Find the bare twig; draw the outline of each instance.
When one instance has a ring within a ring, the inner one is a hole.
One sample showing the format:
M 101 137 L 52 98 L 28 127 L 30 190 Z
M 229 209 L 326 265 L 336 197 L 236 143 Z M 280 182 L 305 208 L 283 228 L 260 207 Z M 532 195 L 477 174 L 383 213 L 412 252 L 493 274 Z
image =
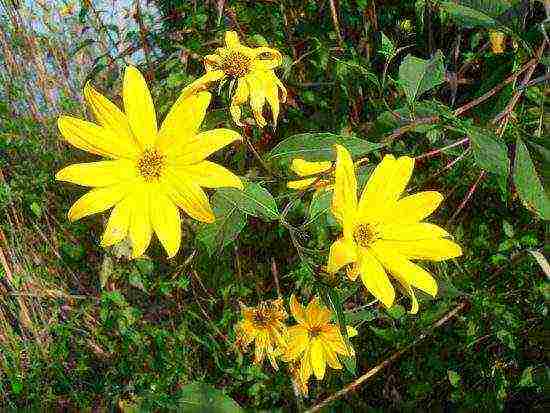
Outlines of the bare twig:
M 479 184 L 486 174 L 486 170 L 482 170 L 477 179 L 472 185 L 467 193 L 465 197 L 457 209 L 453 214 L 449 220 L 448 223 L 449 224 L 454 221 L 454 220 L 466 205 L 473 195 Z
M 337 11 L 336 7 L 335 2 L 334 0 L 329 0 L 331 13 L 332 18 L 334 27 L 338 40 L 339 45 L 343 50 L 345 45 L 341 34 Z
M 444 151 L 454 147 L 462 145 L 469 142 L 469 138 L 465 138 L 461 140 L 453 143 L 442 148 L 440 148 L 427 152 L 416 157 L 415 158 L 416 162 L 417 161 L 421 159 L 432 157 L 440 154 Z
M 316 412 L 330 403 L 357 389 L 368 380 L 389 366 L 409 350 L 416 346 L 432 334 L 435 329 L 440 327 L 445 324 L 466 308 L 468 304 L 465 300 L 456 306 L 437 321 L 425 332 L 419 335 L 419 337 L 413 342 L 402 349 L 396 352 L 382 362 L 342 389 L 325 399 L 314 405 L 313 407 L 306 411 L 306 413 L 311 413 Z

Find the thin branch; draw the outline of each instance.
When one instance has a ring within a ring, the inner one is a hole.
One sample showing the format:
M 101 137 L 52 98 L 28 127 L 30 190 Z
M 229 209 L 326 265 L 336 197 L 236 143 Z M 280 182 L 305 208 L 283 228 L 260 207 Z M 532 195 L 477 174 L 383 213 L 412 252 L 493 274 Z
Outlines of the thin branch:
M 442 326 L 461 312 L 468 306 L 468 302 L 464 301 L 456 306 L 431 326 L 429 330 L 423 333 L 413 342 L 402 349 L 397 351 L 385 360 L 339 391 L 316 404 L 313 407 L 306 411 L 306 413 L 311 413 L 316 412 L 336 400 L 343 397 L 349 393 L 356 390 L 368 380 L 389 366 L 407 352 L 419 344 L 428 337 L 432 335 L 433 331 L 437 328 Z
M 335 2 L 334 0 L 329 0 L 331 13 L 332 18 L 334 27 L 338 40 L 339 45 L 343 50 L 345 45 L 345 44 L 341 34 L 336 7 Z

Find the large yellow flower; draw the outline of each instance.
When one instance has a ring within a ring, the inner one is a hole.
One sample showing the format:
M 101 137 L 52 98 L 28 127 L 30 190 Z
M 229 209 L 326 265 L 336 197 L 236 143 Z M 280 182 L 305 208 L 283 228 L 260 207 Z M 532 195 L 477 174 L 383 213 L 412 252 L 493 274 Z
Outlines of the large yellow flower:
M 349 152 L 342 146 L 336 145 L 337 158 L 335 174 L 335 186 L 332 207 L 333 214 L 343 227 L 343 236 L 331 245 L 327 269 L 329 273 L 336 273 L 342 266 L 353 265 L 348 274 L 353 280 L 359 275 L 366 288 L 387 307 L 392 307 L 396 293 L 388 277 L 388 272 L 398 281 L 411 298 L 413 314 L 418 311 L 418 303 L 412 287 L 417 288 L 433 296 L 437 294 L 437 283 L 429 273 L 409 260 L 424 260 L 441 261 L 463 255 L 460 246 L 453 242 L 449 234 L 443 229 L 433 224 L 420 222 L 437 208 L 443 198 L 437 191 L 427 191 L 402 197 L 403 192 L 411 177 L 414 165 L 414 159 L 404 156 L 396 159 L 391 155 L 386 155 L 380 164 L 376 167 L 364 188 L 359 202 L 357 196 L 357 183 L 353 163 Z
M 241 106 L 249 100 L 256 121 L 261 128 L 267 125 L 262 113 L 266 100 L 271 108 L 273 121 L 275 125 L 279 114 L 280 102 L 286 102 L 286 89 L 274 73 L 274 69 L 280 65 L 282 61 L 281 52 L 267 47 L 250 48 L 241 44 L 236 32 L 228 31 L 225 35 L 225 47 L 216 49 L 215 54 L 205 56 L 205 67 L 208 73 L 184 89 L 183 95 L 203 89 L 213 82 L 228 78 L 236 81 L 236 85 L 230 106 L 230 112 L 236 124 L 242 126 L 241 119 Z M 281 93 L 281 99 L 279 95 L 279 89 Z
M 72 221 L 113 208 L 100 244 L 108 247 L 129 236 L 133 249 L 133 257 L 140 257 L 148 246 L 154 231 L 170 258 L 176 254 L 180 245 L 181 235 L 180 208 L 193 218 L 205 222 L 213 222 L 215 218 L 206 195 L 201 187 L 229 187 L 242 188 L 242 183 L 238 177 L 226 169 L 204 159 L 209 155 L 232 142 L 241 139 L 239 133 L 226 129 L 216 129 L 205 132 L 197 133 L 211 99 L 210 93 L 204 92 L 178 99 L 169 112 L 159 130 L 151 96 L 144 79 L 136 68 L 130 66 L 126 68 L 123 85 L 123 97 L 125 113 L 89 85 L 84 88 L 85 97 L 99 124 L 62 115 L 58 120 L 58 126 L 62 135 L 71 145 L 109 159 L 96 162 L 77 164 L 66 167 L 56 174 L 56 179 L 94 188 L 78 200 L 69 210 L 68 217 Z
M 338 359 L 338 355 L 349 357 L 355 354 L 353 350 L 347 346 L 337 325 L 330 323 L 332 312 L 320 304 L 318 299 L 314 298 L 305 309 L 297 300 L 293 294 L 290 301 L 290 307 L 293 317 L 299 324 L 288 328 L 289 339 L 283 358 L 290 362 L 300 362 L 298 373 L 291 363 L 291 369 L 294 373 L 298 386 L 302 389 L 302 393 L 307 394 L 303 389 L 307 384 L 309 378 L 313 373 L 318 380 L 323 380 L 327 364 L 334 369 L 342 369 L 342 365 Z M 348 325 L 347 331 L 349 337 L 357 336 L 357 331 Z
M 236 326 L 237 338 L 237 343 L 240 347 L 245 348 L 253 342 L 255 342 L 255 352 L 254 363 L 261 364 L 266 354 L 267 355 L 274 369 L 278 369 L 276 358 L 280 353 L 280 349 L 285 346 L 287 337 L 287 330 L 284 321 L 289 317 L 284 307 L 282 299 L 280 299 L 262 302 L 258 307 L 250 307 L 242 306 L 241 311 L 243 318 Z

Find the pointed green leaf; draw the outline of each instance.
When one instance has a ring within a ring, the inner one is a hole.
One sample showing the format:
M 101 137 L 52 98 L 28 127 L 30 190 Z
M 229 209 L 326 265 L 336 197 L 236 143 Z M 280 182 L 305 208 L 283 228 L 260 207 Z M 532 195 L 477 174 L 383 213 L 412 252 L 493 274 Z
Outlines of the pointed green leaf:
M 401 64 L 399 70 L 399 81 L 403 88 L 410 104 L 411 104 L 424 93 L 443 83 L 445 78 L 444 59 L 443 54 L 438 50 L 436 54 L 429 60 L 420 59 L 409 54 L 405 58 Z
M 258 183 L 246 183 L 243 191 L 233 188 L 221 188 L 216 192 L 238 207 L 242 211 L 250 215 L 268 220 L 277 220 L 279 217 L 279 211 L 275 200 L 269 192 Z

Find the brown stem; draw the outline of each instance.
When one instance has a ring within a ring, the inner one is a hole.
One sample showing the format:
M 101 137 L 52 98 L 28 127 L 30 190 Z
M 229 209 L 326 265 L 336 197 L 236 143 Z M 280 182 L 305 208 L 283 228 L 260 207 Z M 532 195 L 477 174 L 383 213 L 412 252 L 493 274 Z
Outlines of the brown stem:
M 333 22 L 334 27 L 338 40 L 339 45 L 343 50 L 345 45 L 340 30 L 340 28 L 336 6 L 334 0 L 329 0 L 330 5 L 331 15 Z

